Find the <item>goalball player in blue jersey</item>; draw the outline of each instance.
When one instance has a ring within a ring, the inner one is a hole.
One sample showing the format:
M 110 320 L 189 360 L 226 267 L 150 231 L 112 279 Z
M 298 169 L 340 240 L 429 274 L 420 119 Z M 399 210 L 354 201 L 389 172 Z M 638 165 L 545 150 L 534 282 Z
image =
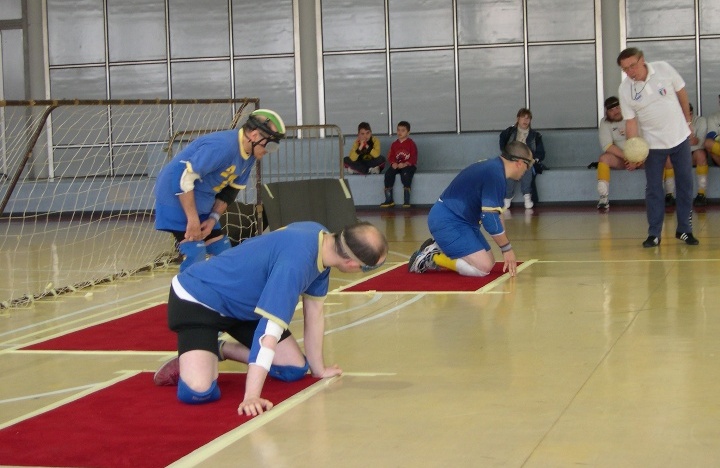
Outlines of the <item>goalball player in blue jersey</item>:
M 252 112 L 242 128 L 216 132 L 198 137 L 173 158 L 159 173 L 155 187 L 155 229 L 172 233 L 178 245 L 178 249 L 185 258 L 180 267 L 180 271 L 197 262 L 204 260 L 207 254 L 216 255 L 231 247 L 229 240 L 222 232 L 219 219 L 230 203 L 234 202 L 240 189 L 244 189 L 257 160 L 261 160 L 264 155 L 277 150 L 279 141 L 285 136 L 285 125 L 280 116 L 272 110 L 259 109 Z
M 331 233 L 317 222 L 297 222 L 267 234 L 251 238 L 218 256 L 192 266 L 173 278 L 168 301 L 168 326 L 178 334 L 178 357 L 167 362 L 155 373 L 155 385 L 178 385 L 177 398 L 184 403 L 197 404 L 215 401 L 221 397 L 217 382 L 219 360 L 228 359 L 248 364 L 245 394 L 237 413 L 254 416 L 272 408 L 273 403 L 260 396 L 266 375 L 285 381 L 295 381 L 303 378 L 309 369 L 314 377 L 323 378 L 339 375 L 343 371 L 336 365 L 326 367 L 323 357 L 324 320 L 322 303 L 328 291 L 330 268 L 334 267 L 343 272 L 369 271 L 381 265 L 387 256 L 388 244 L 384 234 L 370 223 L 361 222 L 346 226 L 340 233 Z M 288 328 L 301 295 L 302 299 L 304 323 L 304 355 Z M 226 332 L 238 342 L 218 340 L 218 332 Z
M 504 261 L 503 271 L 509 271 L 514 277 L 517 267 L 516 258 L 504 228 L 502 215 L 506 186 L 506 177 L 517 181 L 531 168 L 534 161 L 532 152 L 528 146 L 518 141 L 513 141 L 506 146 L 499 157 L 475 163 L 461 171 L 441 194 L 428 215 L 428 227 L 433 237 L 427 240 L 410 258 L 408 265 L 411 272 L 422 273 L 429 270 L 450 269 L 464 276 L 487 276 L 496 263 L 489 244 L 480 231 L 480 225 L 492 237 L 501 250 Z

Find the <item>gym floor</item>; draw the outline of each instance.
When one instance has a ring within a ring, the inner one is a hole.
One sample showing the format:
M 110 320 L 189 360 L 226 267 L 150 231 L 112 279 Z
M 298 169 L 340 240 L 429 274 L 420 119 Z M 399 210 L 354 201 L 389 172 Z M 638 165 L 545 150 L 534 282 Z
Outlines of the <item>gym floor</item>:
M 694 232 L 701 245 L 688 246 L 674 238 L 675 213 L 668 213 L 661 246 L 643 250 L 647 226 L 643 206 L 615 206 L 603 214 L 591 207 L 539 207 L 530 212 L 515 206 L 506 217 L 506 228 L 519 260 L 534 262 L 517 276 L 480 293 L 329 293 L 326 304 L 325 362 L 339 364 L 346 373 L 309 398 L 254 426 L 248 433 L 219 450 L 199 450 L 184 464 L 195 466 L 357 467 L 446 466 L 551 467 L 712 467 L 720 461 L 720 365 L 720 287 L 720 209 L 712 205 L 694 216 Z M 124 369 L 155 370 L 170 353 L 28 353 L 15 350 L 28 342 L 109 319 L 166 300 L 169 283 L 178 267 L 171 267 L 82 291 L 36 302 L 32 307 L 0 310 L 0 424 L 25 416 L 93 385 L 109 381 Z M 426 208 L 358 211 L 358 216 L 381 227 L 391 241 L 387 267 L 402 263 L 428 237 Z M 332 272 L 331 290 L 359 281 L 363 275 Z M 241 364 L 224 362 L 221 370 L 244 370 Z M 295 321 L 290 328 L 301 338 L 302 325 Z

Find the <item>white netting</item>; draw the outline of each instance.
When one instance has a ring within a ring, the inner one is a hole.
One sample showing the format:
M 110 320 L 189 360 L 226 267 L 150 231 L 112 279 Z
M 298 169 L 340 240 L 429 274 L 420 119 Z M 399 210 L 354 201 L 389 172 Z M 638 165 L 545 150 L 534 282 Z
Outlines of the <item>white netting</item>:
M 28 304 L 36 299 L 123 277 L 138 271 L 165 265 L 176 258 L 172 235 L 154 230 L 152 211 L 154 199 L 153 191 L 155 178 L 161 167 L 189 141 L 201 134 L 239 126 L 257 105 L 257 99 L 230 100 L 122 101 L 53 101 L 30 103 L 0 102 L 0 194 L 2 198 L 0 228 L 0 308 Z M 256 203 L 256 179 L 253 175 L 241 197 L 245 203 Z

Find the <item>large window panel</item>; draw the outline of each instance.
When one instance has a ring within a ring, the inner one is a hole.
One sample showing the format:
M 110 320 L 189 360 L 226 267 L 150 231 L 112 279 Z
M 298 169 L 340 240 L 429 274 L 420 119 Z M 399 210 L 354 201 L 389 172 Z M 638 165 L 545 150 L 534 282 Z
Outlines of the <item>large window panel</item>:
M 530 42 L 570 40 L 589 40 L 595 38 L 595 24 L 594 0 L 527 0 L 527 10 L 528 38 Z
M 461 45 L 513 43 L 523 41 L 523 12 L 522 3 L 515 0 L 457 0 L 458 42 Z
M 338 125 L 344 134 L 357 134 L 357 124 L 363 121 L 369 122 L 375 133 L 388 133 L 388 105 L 386 63 L 384 54 L 353 54 L 347 55 L 326 56 L 324 60 L 326 123 Z
M 720 39 L 703 39 L 700 43 L 701 69 L 702 97 L 701 109 L 702 115 L 709 116 L 714 113 L 720 112 L 720 106 L 718 102 L 718 97 L 720 93 Z
M 239 0 L 233 0 L 233 39 L 235 55 L 259 55 L 293 53 L 294 47 L 293 8 L 292 0 L 264 0 L 255 7 L 248 7 L 247 1 Z
M 453 51 L 423 51 L 421 52 L 401 52 L 391 53 L 391 90 L 393 126 L 400 120 L 411 120 L 413 132 L 437 132 L 456 131 L 456 105 Z
M 570 44 L 561 45 L 533 46 L 529 48 L 529 65 L 530 77 L 529 84 L 530 108 L 533 113 L 533 128 L 572 128 L 595 127 L 597 123 L 597 88 L 595 62 L 595 44 Z
M 720 3 L 716 0 L 699 0 L 700 33 L 701 35 L 720 34 L 720 21 L 717 19 L 720 18 Z
M 166 99 L 168 86 L 167 79 L 167 71 L 165 65 L 153 64 L 145 65 L 116 66 L 110 68 L 111 99 Z M 112 107 L 113 143 L 126 142 L 140 142 L 149 141 L 168 132 L 168 108 L 163 106 L 136 106 L 125 105 Z M 142 125 L 138 125 L 138 121 L 143 121 Z
M 103 0 L 47 0 L 48 32 L 49 58 L 50 65 L 100 63 L 105 61 L 105 43 L 103 9 Z
M 627 36 L 632 38 L 690 35 L 695 35 L 695 15 L 694 0 L 626 0 Z
M 108 2 L 108 42 L 110 61 L 132 61 L 166 59 L 165 0 L 125 0 L 121 2 Z
M 686 84 L 686 90 L 691 103 L 697 103 L 696 63 L 695 56 L 695 43 L 691 40 L 667 40 L 665 41 L 635 42 L 629 45 L 638 48 L 643 51 L 646 62 L 665 61 L 674 67 L 682 77 Z
M 494 129 L 503 129 L 514 123 L 517 110 L 525 105 L 524 51 L 522 47 L 488 48 L 461 50 L 459 55 L 460 109 L 462 131 L 474 131 Z
M 110 67 L 110 99 L 153 99 L 157 98 L 164 99 L 168 99 L 167 67 L 163 64 L 142 64 L 138 65 L 132 65 L 114 66 Z
M 453 18 L 452 3 L 445 0 L 393 0 L 389 4 L 390 48 L 397 48 L 443 46 L 453 45 Z
M 216 62 L 205 61 L 201 62 L 180 62 L 172 65 L 172 94 L 174 99 L 195 98 L 201 99 L 218 98 L 231 98 L 230 77 L 230 62 L 225 60 Z
M 331 2 L 327 1 L 322 2 L 322 26 L 323 50 L 328 51 L 385 49 L 385 0 L 336 0 Z
M 171 58 L 214 57 L 229 55 L 229 44 L 228 7 L 227 0 L 204 0 L 200 2 L 192 0 L 172 0 L 169 4 L 170 34 Z
M 17 66 L 24 64 L 25 60 L 23 52 L 23 32 L 20 28 L 15 30 L 2 30 L 0 33 L 1 44 L 0 42 L 0 58 L 2 61 L 0 68 L 2 72 L 0 79 L 3 86 L 3 99 L 11 100 L 16 99 L 25 99 L 25 70 L 23 66 Z
M 53 99 L 107 99 L 105 70 L 104 67 L 88 67 L 82 68 L 59 69 L 50 71 L 50 88 Z
M 235 93 L 236 97 L 260 97 L 260 105 L 264 108 L 269 108 L 279 113 L 287 125 L 295 125 L 297 121 L 296 107 L 294 58 L 266 58 L 264 59 L 255 59 L 235 60 L 235 67 L 236 84 Z

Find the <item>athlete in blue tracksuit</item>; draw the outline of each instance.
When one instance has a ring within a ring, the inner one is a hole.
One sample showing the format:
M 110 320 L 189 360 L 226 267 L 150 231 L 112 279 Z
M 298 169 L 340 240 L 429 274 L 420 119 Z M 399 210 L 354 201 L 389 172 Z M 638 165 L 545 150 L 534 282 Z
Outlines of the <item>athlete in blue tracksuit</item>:
M 489 244 L 480 231 L 480 224 L 491 235 L 503 254 L 504 262 L 503 270 L 515 275 L 517 262 L 501 218 L 506 187 L 506 178 L 519 180 L 533 164 L 533 155 L 526 144 L 515 141 L 507 145 L 499 157 L 476 163 L 462 170 L 442 193 L 431 209 L 428 218 L 428 227 L 433 237 L 425 242 L 411 257 L 408 265 L 411 272 L 422 273 L 429 270 L 450 269 L 464 276 L 487 276 L 495 263 Z
M 178 385 L 178 398 L 185 403 L 203 403 L 216 400 L 221 396 L 217 383 L 219 358 L 249 363 L 245 396 L 237 411 L 242 414 L 256 415 L 272 407 L 272 403 L 260 397 L 266 375 L 286 381 L 300 380 L 310 368 L 314 377 L 331 377 L 342 373 L 338 366 L 325 367 L 323 356 L 323 301 L 328 291 L 330 267 L 335 267 L 344 272 L 366 271 L 382 264 L 387 254 L 388 246 L 384 235 L 373 225 L 363 222 L 347 226 L 339 233 L 333 234 L 317 222 L 297 222 L 276 231 L 249 239 L 239 245 L 205 261 L 192 265 L 173 279 L 168 302 L 168 319 L 170 328 L 178 334 L 178 357 L 160 367 L 154 378 L 156 385 Z M 300 296 L 303 304 L 305 357 L 288 329 Z M 226 332 L 239 342 L 218 342 L 218 332 Z
M 193 141 L 170 161 L 159 173 L 155 187 L 155 229 L 172 233 L 178 244 L 178 248 L 185 258 L 180 268 L 181 272 L 190 265 L 205 259 L 206 254 L 216 255 L 231 247 L 229 240 L 221 231 L 219 217 L 235 199 L 240 189 L 244 189 L 257 160 L 261 159 L 266 153 L 274 151 L 285 134 L 285 126 L 280 116 L 271 110 L 259 109 L 252 112 L 243 128 L 216 132 L 202 136 Z

